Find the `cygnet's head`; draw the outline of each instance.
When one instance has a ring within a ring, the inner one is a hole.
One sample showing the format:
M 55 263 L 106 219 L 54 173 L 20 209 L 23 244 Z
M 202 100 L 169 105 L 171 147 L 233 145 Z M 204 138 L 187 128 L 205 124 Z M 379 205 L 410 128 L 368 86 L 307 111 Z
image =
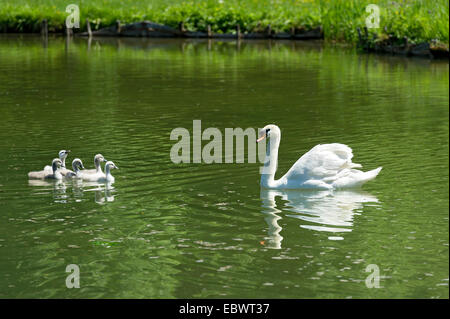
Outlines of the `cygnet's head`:
M 68 155 L 70 152 L 70 150 L 61 150 L 58 155 L 61 160 L 65 159 Z
M 58 158 L 54 158 L 56 159 L 53 159 L 52 163 L 52 167 L 53 171 L 55 171 L 62 166 L 62 161 Z
M 107 161 L 105 165 L 105 170 L 108 169 L 118 169 L 118 167 L 111 161 Z
M 97 154 L 96 156 L 95 154 L 94 161 L 96 163 L 106 162 L 107 161 L 102 154 Z
M 82 162 L 79 158 L 75 158 L 72 163 L 72 167 L 74 171 L 76 171 L 80 169 L 84 169 L 83 163 Z

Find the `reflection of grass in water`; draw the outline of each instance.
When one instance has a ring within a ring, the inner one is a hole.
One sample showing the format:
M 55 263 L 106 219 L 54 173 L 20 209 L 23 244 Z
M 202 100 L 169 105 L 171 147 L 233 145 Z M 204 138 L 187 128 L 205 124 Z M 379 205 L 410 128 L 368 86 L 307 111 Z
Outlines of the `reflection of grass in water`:
M 399 89 L 406 90 L 409 95 L 418 97 L 429 94 L 430 91 L 445 92 L 449 86 L 448 69 L 438 62 L 430 64 L 424 61 L 367 56 L 356 64 L 354 59 L 343 59 L 349 54 L 328 46 L 318 56 L 318 47 L 293 47 L 289 44 L 274 43 L 268 51 L 267 46 L 251 41 L 243 43 L 239 50 L 239 58 L 237 58 L 235 44 L 227 42 L 217 41 L 207 51 L 207 42 L 200 42 L 186 43 L 181 54 L 179 44 L 169 44 L 157 46 L 152 46 L 150 50 L 137 50 L 132 46 L 140 42 L 135 39 L 120 39 L 123 44 L 118 52 L 115 40 L 107 38 L 99 40 L 99 49 L 93 49 L 97 40 L 93 41 L 91 50 L 99 52 L 95 55 L 86 53 L 87 42 L 77 38 L 70 46 L 70 52 L 77 56 L 78 60 L 89 65 L 90 73 L 102 72 L 109 78 L 116 78 L 120 71 L 116 65 L 112 63 L 106 70 L 102 64 L 118 58 L 133 59 L 149 62 L 160 61 L 159 66 L 162 70 L 169 70 L 171 61 L 178 60 L 183 60 L 184 73 L 210 73 L 212 68 L 216 74 L 223 77 L 228 72 L 224 65 L 236 67 L 240 65 L 257 65 L 266 64 L 282 66 L 289 63 L 307 64 L 311 67 L 318 66 L 328 71 L 318 75 L 318 85 L 326 85 L 326 79 L 332 79 L 331 83 L 338 83 L 343 73 L 347 73 L 364 84 L 373 85 L 378 89 L 383 90 L 381 83 L 388 80 L 392 93 Z M 3 59 L 18 64 L 25 60 L 30 61 L 30 69 L 39 69 L 40 65 L 34 57 L 42 55 L 42 45 L 39 40 L 22 42 L 14 39 L 6 39 L 0 42 L 0 51 Z M 65 42 L 61 39 L 52 39 L 50 44 L 45 53 L 48 60 L 53 66 L 65 64 L 65 60 L 61 58 Z M 113 82 L 108 81 L 103 84 L 106 92 L 112 89 Z M 426 71 L 430 67 L 433 71 L 425 77 L 422 71 Z M 413 69 L 417 72 L 393 72 L 397 70 L 402 71 L 407 69 Z M 447 103 L 448 94 L 442 98 Z M 126 45 L 126 41 L 130 41 L 130 45 Z M 2 74 L 0 74 L 0 84 L 2 79 Z M 6 77 L 2 83 L 7 83 Z M 203 61 L 208 61 L 207 65 Z
M 87 1 L 79 0 L 81 29 L 85 29 L 85 19 L 89 18 L 95 29 L 111 25 L 117 20 L 126 23 L 144 20 L 148 20 L 176 27 L 182 20 L 188 30 L 205 31 L 209 24 L 214 32 L 234 32 L 237 23 L 243 31 L 263 31 L 270 24 L 274 31 L 290 31 L 292 27 L 309 29 L 322 25 L 326 38 L 353 42 L 357 41 L 356 27 L 364 28 L 367 15 L 364 8 L 371 3 L 377 4 L 381 10 L 380 28 L 376 30 L 379 34 L 386 28 L 387 32 L 400 38 L 407 36 L 412 42 L 436 40 L 448 44 L 449 38 L 449 4 L 447 0 L 427 1 L 418 0 L 408 1 L 368 0 L 305 0 L 301 1 L 287 0 L 226 0 L 222 1 L 212 0 L 183 1 L 165 0 L 123 0 L 101 0 Z M 45 0 L 35 1 L 31 7 L 26 0 L 0 0 L 0 32 L 6 25 L 9 31 L 24 32 L 39 31 L 41 19 L 48 18 L 50 31 L 62 30 L 67 14 L 64 10 L 68 3 L 64 0 Z

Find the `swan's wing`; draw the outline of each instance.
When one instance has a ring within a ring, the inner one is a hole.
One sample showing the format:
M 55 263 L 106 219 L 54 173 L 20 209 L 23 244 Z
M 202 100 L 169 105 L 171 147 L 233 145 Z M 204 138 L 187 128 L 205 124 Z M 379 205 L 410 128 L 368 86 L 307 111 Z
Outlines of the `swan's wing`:
M 362 166 L 351 162 L 353 156 L 351 148 L 343 144 L 334 143 L 332 144 L 319 144 L 301 157 L 291 168 L 286 174 L 285 177 L 289 180 L 297 180 L 305 182 L 309 180 L 326 181 L 328 177 L 332 179 L 343 170 Z
M 83 169 L 81 172 L 85 174 L 95 174 L 97 172 L 96 169 Z
M 77 176 L 73 171 L 67 170 L 66 174 L 62 176 L 64 176 L 64 177 L 69 179 L 74 178 Z
M 48 173 L 44 170 L 40 171 L 32 171 L 28 173 L 29 180 L 30 179 L 44 179 L 47 174 L 48 176 Z
M 52 174 L 53 172 L 52 166 L 50 165 L 46 165 L 43 170 L 46 174 Z
M 89 181 L 100 181 L 107 177 L 106 176 L 104 173 L 86 174 L 84 169 L 79 173 L 78 177 L 82 179 L 82 180 Z
M 74 174 L 74 172 L 66 168 L 60 168 L 60 173 L 64 176 L 70 173 Z

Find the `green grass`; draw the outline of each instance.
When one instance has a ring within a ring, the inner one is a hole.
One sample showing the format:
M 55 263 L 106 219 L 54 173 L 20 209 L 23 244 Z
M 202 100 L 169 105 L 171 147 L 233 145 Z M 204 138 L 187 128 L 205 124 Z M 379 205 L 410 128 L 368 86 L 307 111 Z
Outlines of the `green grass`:
M 147 20 L 175 27 L 182 21 L 187 29 L 193 31 L 205 31 L 209 24 L 214 32 L 225 33 L 234 32 L 236 24 L 240 24 L 242 32 L 262 31 L 270 24 L 274 32 L 290 31 L 292 27 L 310 29 L 322 25 L 326 39 L 355 43 L 357 39 L 357 27 L 364 28 L 367 15 L 365 8 L 368 4 L 375 3 L 381 8 L 380 29 L 370 29 L 379 35 L 388 34 L 401 38 L 408 37 L 411 42 L 435 41 L 449 45 L 449 0 L 426 1 L 422 0 L 396 1 L 378 0 L 222 0 L 175 1 L 171 0 L 73 0 L 37 0 L 33 1 L 17 0 L 0 0 L 0 32 L 39 32 L 41 20 L 48 19 L 50 32 L 62 32 L 67 14 L 64 10 L 70 2 L 80 6 L 80 14 L 81 30 L 85 30 L 85 21 L 87 17 L 93 24 L 93 29 L 98 29 L 112 24 L 117 20 L 126 23 Z

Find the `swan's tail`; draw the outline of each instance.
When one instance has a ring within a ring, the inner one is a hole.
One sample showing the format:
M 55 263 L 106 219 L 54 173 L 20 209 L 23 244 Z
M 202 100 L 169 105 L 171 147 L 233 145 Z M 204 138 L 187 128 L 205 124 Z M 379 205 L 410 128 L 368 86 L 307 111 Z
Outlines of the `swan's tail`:
M 377 178 L 376 177 L 382 169 L 382 167 L 379 167 L 375 169 L 367 172 L 364 172 L 363 179 L 362 177 L 360 186 L 361 185 L 375 178 Z
M 382 169 L 382 166 L 375 169 L 367 172 L 363 172 L 358 170 L 351 170 L 350 173 L 337 179 L 333 184 L 333 188 L 348 188 L 359 187 L 369 181 L 374 179 L 379 173 Z

